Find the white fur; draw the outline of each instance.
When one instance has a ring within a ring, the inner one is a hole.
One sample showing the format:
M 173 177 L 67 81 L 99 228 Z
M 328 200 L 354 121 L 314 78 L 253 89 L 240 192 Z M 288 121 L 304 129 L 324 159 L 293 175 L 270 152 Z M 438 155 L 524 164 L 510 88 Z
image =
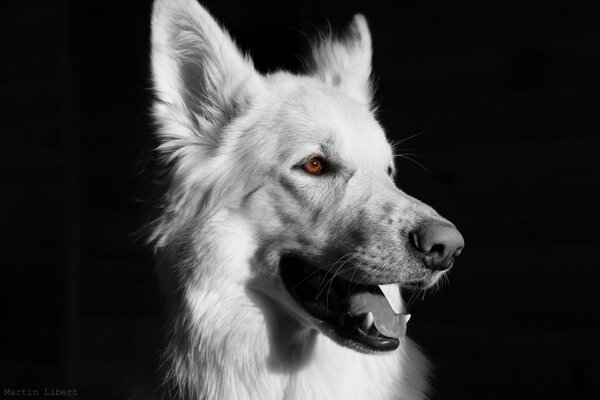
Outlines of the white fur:
M 398 190 L 385 172 L 393 160 L 390 146 L 371 112 L 371 41 L 365 17 L 355 16 L 347 39 L 326 39 L 315 45 L 311 69 L 306 77 L 282 72 L 262 77 L 254 69 L 250 60 L 240 54 L 230 37 L 195 0 L 155 0 L 152 21 L 152 73 L 157 100 L 154 109 L 160 143 L 159 149 L 169 182 L 162 199 L 160 216 L 151 224 L 149 239 L 157 254 L 157 271 L 170 302 L 169 336 L 163 353 L 162 385 L 157 397 L 184 399 L 424 399 L 427 362 L 408 338 L 402 339 L 399 350 L 382 354 L 364 354 L 339 345 L 318 331 L 318 323 L 300 309 L 284 288 L 277 271 L 278 253 L 299 248 L 303 235 L 317 244 L 329 240 L 331 229 L 350 230 L 355 222 L 350 213 L 333 212 L 338 206 L 351 210 L 364 203 L 372 207 L 390 201 L 405 218 L 389 224 L 409 223 L 418 214 L 437 215 L 434 211 Z M 319 181 L 294 171 L 294 163 L 307 155 L 320 152 L 322 143 L 331 143 L 341 168 L 337 180 Z M 389 218 L 375 212 L 368 221 Z M 285 195 L 285 184 L 300 194 Z M 304 225 L 309 218 L 316 220 L 312 225 Z
M 363 103 L 369 104 L 372 98 L 370 77 L 371 73 L 371 62 L 372 54 L 371 39 L 366 20 L 363 15 L 356 15 L 351 23 L 349 31 L 352 40 L 323 40 L 313 47 L 312 55 L 313 73 L 322 81 L 334 87 L 338 87 L 350 96 Z

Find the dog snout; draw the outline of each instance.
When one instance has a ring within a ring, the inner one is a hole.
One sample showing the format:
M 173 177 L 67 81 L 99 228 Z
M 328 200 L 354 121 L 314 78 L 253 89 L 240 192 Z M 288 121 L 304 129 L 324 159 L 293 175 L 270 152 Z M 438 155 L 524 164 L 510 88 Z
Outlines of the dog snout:
M 443 271 L 451 268 L 454 262 L 454 257 L 460 255 L 464 246 L 464 239 L 460 232 L 452 225 L 444 222 L 429 222 L 422 225 L 411 233 L 411 237 L 412 243 L 417 252 L 422 254 L 425 266 L 429 269 L 435 271 Z

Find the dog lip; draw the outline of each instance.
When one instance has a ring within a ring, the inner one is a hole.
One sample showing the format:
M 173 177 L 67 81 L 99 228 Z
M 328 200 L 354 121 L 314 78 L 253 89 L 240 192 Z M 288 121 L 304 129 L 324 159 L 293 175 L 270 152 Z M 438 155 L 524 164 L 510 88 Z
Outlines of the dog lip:
M 354 271 L 349 269 L 350 270 L 343 271 L 336 275 L 336 278 L 339 278 L 351 283 L 360 285 L 365 286 L 370 286 L 393 285 L 400 285 L 401 281 L 397 280 L 397 278 L 389 279 L 380 279 L 374 280 L 370 278 L 366 277 L 362 277 Z
M 374 324 L 373 324 L 367 329 L 363 326 L 364 316 L 356 316 L 349 313 L 342 313 L 340 316 L 340 324 L 335 326 L 337 332 L 342 336 L 346 338 L 353 339 L 360 343 L 367 345 L 369 348 L 380 351 L 388 351 L 395 350 L 399 345 L 399 339 L 397 338 L 387 336 L 380 332 Z
M 423 279 L 421 280 L 407 281 L 401 283 L 401 287 L 411 289 L 423 289 L 427 288 L 430 284 L 428 280 L 427 279 Z

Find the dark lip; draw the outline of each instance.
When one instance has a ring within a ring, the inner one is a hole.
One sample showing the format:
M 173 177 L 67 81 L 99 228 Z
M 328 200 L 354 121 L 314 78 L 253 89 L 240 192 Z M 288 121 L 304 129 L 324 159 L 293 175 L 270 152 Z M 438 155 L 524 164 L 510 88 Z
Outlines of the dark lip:
M 410 281 L 402 283 L 402 288 L 404 288 L 412 290 L 423 290 L 429 288 L 432 284 L 433 283 L 429 280 L 421 280 L 417 281 Z
M 324 304 L 316 299 L 312 301 L 308 300 L 299 293 L 298 287 L 307 279 L 304 274 L 307 270 L 312 271 L 308 276 L 315 273 L 328 279 L 333 279 L 328 290 L 343 290 L 340 285 L 351 287 L 360 290 L 369 290 L 369 286 L 345 280 L 341 277 L 332 277 L 325 272 L 319 270 L 310 263 L 301 258 L 294 256 L 284 256 L 281 261 L 280 272 L 282 280 L 287 290 L 298 304 L 306 311 L 318 320 L 320 329 L 324 333 L 337 343 L 343 346 L 365 353 L 378 353 L 392 351 L 399 347 L 399 339 L 385 336 L 380 333 L 376 336 L 370 335 L 362 331 L 354 321 L 358 316 L 353 316 L 343 308 L 343 300 L 335 304 Z M 293 282 L 301 282 L 294 286 Z M 334 292 L 330 297 L 336 297 Z

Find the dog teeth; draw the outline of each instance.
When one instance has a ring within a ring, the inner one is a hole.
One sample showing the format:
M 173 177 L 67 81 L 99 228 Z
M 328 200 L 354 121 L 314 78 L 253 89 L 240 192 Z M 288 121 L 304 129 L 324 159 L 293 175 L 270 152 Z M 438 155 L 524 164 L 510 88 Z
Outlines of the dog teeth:
M 409 319 L 410 321 L 411 315 L 411 314 L 405 314 L 405 323 L 408 323 Z
M 396 314 L 400 314 L 402 310 L 401 311 L 402 305 L 401 307 L 402 301 L 400 296 L 400 292 L 398 284 L 388 284 L 386 285 L 379 285 L 380 290 L 382 291 L 388 302 Z
M 374 317 L 372 312 L 368 312 L 362 322 L 361 327 L 364 332 L 366 332 L 370 329 L 374 322 Z

